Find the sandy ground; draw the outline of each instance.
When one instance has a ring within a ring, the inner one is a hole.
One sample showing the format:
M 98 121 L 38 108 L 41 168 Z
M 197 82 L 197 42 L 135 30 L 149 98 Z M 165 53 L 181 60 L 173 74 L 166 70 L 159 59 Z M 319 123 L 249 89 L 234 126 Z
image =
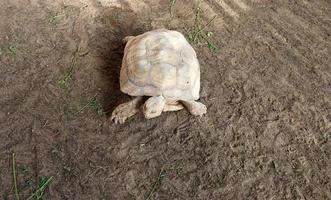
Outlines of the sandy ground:
M 163 27 L 180 31 L 188 37 L 192 31 L 197 13 L 197 1 L 190 0 L 0 0 L 0 194 L 0 199 L 14 199 L 12 168 L 12 153 L 15 153 L 18 192 L 23 200 L 35 191 L 42 178 L 53 177 L 45 192 L 45 199 L 158 199 L 162 200 L 175 199 L 248 199 L 275 200 L 281 199 L 320 200 L 331 199 L 331 2 L 327 0 L 300 0 L 294 1 L 276 0 L 206 0 L 200 2 L 201 25 L 208 24 L 204 30 L 209 32 L 210 44 L 192 42 L 201 63 L 201 101 L 209 107 L 207 115 L 200 118 L 193 117 L 186 111 L 164 113 L 161 117 L 146 121 L 141 113 L 131 118 L 124 125 L 114 125 L 108 118 L 116 105 L 131 99 L 119 91 L 119 73 L 123 51 L 122 38 L 128 35 L 136 35 L 152 29 Z

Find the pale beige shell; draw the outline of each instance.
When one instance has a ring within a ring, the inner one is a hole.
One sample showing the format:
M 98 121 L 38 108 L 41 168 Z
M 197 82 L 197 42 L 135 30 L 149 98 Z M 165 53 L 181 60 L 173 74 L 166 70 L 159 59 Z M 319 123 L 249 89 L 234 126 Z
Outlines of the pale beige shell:
M 125 48 L 120 75 L 120 83 L 121 91 L 132 96 L 151 96 L 162 95 L 166 98 L 170 98 L 178 100 L 195 100 L 199 99 L 200 81 L 200 69 L 196 54 L 194 50 L 182 34 L 178 32 L 164 29 L 159 29 L 136 36 L 129 40 Z

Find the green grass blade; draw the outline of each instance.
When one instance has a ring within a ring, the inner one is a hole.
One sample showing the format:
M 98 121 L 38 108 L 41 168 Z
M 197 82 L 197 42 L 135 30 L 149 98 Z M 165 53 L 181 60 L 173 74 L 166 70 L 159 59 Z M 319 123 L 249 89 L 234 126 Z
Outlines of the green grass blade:
M 12 170 L 13 180 L 13 184 L 15 195 L 15 199 L 18 200 L 19 200 L 19 195 L 17 187 L 16 171 L 15 159 L 15 155 L 13 152 L 12 157 Z
M 36 197 L 37 200 L 41 200 L 43 196 L 44 192 L 44 191 L 52 180 L 53 180 L 53 176 L 51 176 L 46 180 L 45 180 L 43 184 L 41 184 L 39 188 L 35 191 L 36 192 L 32 194 L 27 200 L 31 200 L 34 197 Z
M 161 184 L 162 179 L 166 176 L 166 171 L 162 169 L 159 174 L 156 181 L 154 183 L 152 187 L 147 194 L 146 198 L 145 199 L 145 200 L 149 200 L 152 196 L 158 185 Z

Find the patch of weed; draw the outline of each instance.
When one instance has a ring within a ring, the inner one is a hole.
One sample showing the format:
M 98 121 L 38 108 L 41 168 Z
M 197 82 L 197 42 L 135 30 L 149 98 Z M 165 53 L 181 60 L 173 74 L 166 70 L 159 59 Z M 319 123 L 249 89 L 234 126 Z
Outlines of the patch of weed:
M 206 44 L 211 51 L 214 52 L 218 50 L 217 47 L 213 41 L 214 35 L 214 33 L 210 31 L 206 31 L 205 29 L 209 26 L 216 17 L 215 15 L 208 23 L 203 26 L 202 23 L 201 17 L 202 13 L 202 10 L 200 6 L 200 0 L 196 9 L 194 24 L 194 25 L 191 31 L 189 32 L 188 37 L 189 41 L 198 45 L 204 45 Z
M 96 113 L 100 115 L 104 114 L 104 111 L 102 107 L 99 102 L 98 102 L 96 97 L 95 97 L 89 102 L 88 103 L 90 108 L 91 108 L 96 111 Z
M 6 190 L 3 195 L 3 199 L 5 200 L 9 200 L 9 194 Z
M 170 170 L 174 170 L 176 173 L 176 175 L 180 175 L 182 173 L 183 169 L 183 168 L 179 162 L 176 162 L 174 166 L 168 169 Z
M 12 155 L 12 171 L 13 183 L 13 187 L 15 194 L 15 199 L 18 200 L 19 200 L 19 195 L 17 185 L 16 169 L 15 156 L 14 152 Z
M 70 84 L 71 85 L 73 78 L 73 72 L 74 68 L 76 65 L 78 59 L 79 53 L 78 55 L 79 47 L 77 47 L 72 56 L 70 65 L 69 69 L 66 73 L 64 77 L 58 81 L 60 88 L 65 89 L 69 88 Z
M 151 188 L 148 192 L 145 198 L 145 200 L 149 200 L 152 196 L 154 192 L 155 191 L 157 186 L 161 184 L 162 179 L 166 176 L 166 171 L 162 169 L 159 174 L 156 180 Z
M 275 160 L 272 160 L 271 162 L 271 166 L 275 171 L 278 175 L 279 171 Z
M 45 199 L 43 198 L 45 190 L 53 179 L 53 176 L 48 176 L 46 177 L 41 177 L 39 183 L 38 188 L 27 200 L 35 199 L 37 200 L 41 200 Z
M 27 189 L 32 189 L 33 185 L 33 182 L 31 178 L 27 178 L 29 179 L 24 180 L 23 189 L 29 188 Z
M 30 170 L 30 168 L 26 165 L 21 165 L 18 167 L 18 171 L 21 173 L 25 174 L 29 172 Z
M 13 55 L 16 55 L 17 51 L 17 48 L 14 46 L 12 45 L 8 47 L 0 47 L 0 55 L 7 53 L 9 53 Z
M 80 47 L 77 47 L 75 51 L 73 52 L 71 60 L 69 69 L 66 73 L 63 78 L 58 81 L 60 88 L 64 89 L 68 89 L 70 86 L 73 80 L 73 75 L 74 69 L 77 63 L 78 57 L 82 57 L 88 54 L 89 52 L 90 51 L 80 52 Z
M 15 46 L 9 46 L 8 48 L 10 53 L 14 55 L 16 55 L 17 50 Z
M 54 26 L 58 24 L 60 22 L 61 18 L 65 16 L 64 12 L 58 12 L 53 11 L 49 12 L 49 14 L 47 22 L 52 25 Z
M 225 175 L 221 174 L 223 175 L 218 175 L 217 173 L 216 178 L 216 180 L 219 185 L 221 186 L 224 182 Z
M 101 115 L 105 113 L 104 110 L 100 104 L 97 99 L 97 96 L 95 96 L 89 100 L 88 101 L 81 104 L 80 106 L 76 107 L 67 107 L 64 109 L 64 113 L 66 117 L 67 120 L 73 119 L 74 118 L 84 111 L 85 109 L 90 108 L 96 111 L 97 114 Z
M 23 184 L 21 188 L 21 190 L 30 189 L 34 188 L 33 187 L 33 183 L 32 179 L 29 175 L 29 173 L 31 170 L 29 166 L 25 165 L 19 165 L 17 169 L 18 173 L 23 175 L 24 176 L 24 180 Z
M 58 81 L 58 83 L 60 87 L 60 88 L 65 89 L 69 88 L 69 86 L 70 86 L 73 79 L 73 68 L 70 68 L 69 70 L 62 79 Z
M 26 165 L 16 166 L 15 155 L 13 152 L 12 157 L 12 161 L 11 165 L 12 169 L 12 176 L 13 182 L 11 191 L 14 191 L 15 200 L 19 200 L 21 198 L 20 197 L 17 184 L 17 175 L 18 173 L 22 173 L 25 175 L 30 172 L 30 168 Z M 41 177 L 38 187 L 35 192 L 28 197 L 27 200 L 35 199 L 38 200 L 43 200 L 44 192 L 48 185 L 49 185 L 53 178 L 52 176 L 49 176 L 45 177 Z M 26 179 L 22 185 L 21 186 L 21 190 L 23 190 L 26 188 L 32 189 L 33 185 L 33 181 L 32 181 L 31 177 L 27 179 Z M 9 199 L 9 193 L 5 192 L 3 196 L 4 199 Z
M 4 54 L 6 51 L 6 49 L 1 47 L 0 48 L 0 55 Z

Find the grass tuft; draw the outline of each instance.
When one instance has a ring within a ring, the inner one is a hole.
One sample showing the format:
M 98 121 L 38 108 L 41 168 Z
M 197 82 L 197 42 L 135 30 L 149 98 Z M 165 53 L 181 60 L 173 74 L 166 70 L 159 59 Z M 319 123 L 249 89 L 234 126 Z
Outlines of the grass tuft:
M 24 165 L 16 167 L 15 156 L 13 152 L 12 157 L 12 177 L 13 181 L 12 190 L 10 191 L 14 191 L 15 199 L 15 200 L 19 200 L 20 196 L 18 191 L 17 180 L 17 175 L 18 173 L 22 173 L 26 175 L 30 170 L 29 166 Z M 31 199 L 39 200 L 43 200 L 43 198 L 45 190 L 52 180 L 54 176 L 49 176 L 45 177 L 41 177 L 38 187 L 35 192 L 28 197 L 27 200 L 33 200 Z M 21 185 L 21 192 L 26 188 L 32 188 L 33 186 L 33 182 L 31 178 L 24 180 L 24 184 Z M 8 199 L 9 193 L 5 192 L 3 196 L 4 199 Z
M 212 22 L 216 17 L 215 15 L 207 24 L 203 25 L 202 22 L 201 16 L 202 14 L 202 10 L 200 6 L 200 1 L 198 1 L 198 5 L 196 9 L 195 19 L 194 21 L 194 25 L 191 31 L 189 32 L 188 37 L 189 41 L 196 44 L 201 45 L 207 45 L 209 49 L 213 52 L 216 52 L 218 49 L 214 42 L 213 43 L 214 34 L 213 32 L 204 30 L 212 23 Z
M 55 26 L 56 25 L 60 22 L 61 18 L 65 16 L 64 12 L 58 12 L 53 11 L 49 12 L 48 23 Z
M 22 165 L 18 166 L 18 170 L 20 174 L 21 173 L 25 174 L 29 172 L 30 170 L 30 168 L 26 165 Z
M 276 171 L 274 172 L 279 173 L 279 171 L 277 167 L 276 161 L 274 160 L 271 161 L 271 167 Z
M 43 200 L 44 192 L 45 190 L 53 179 L 53 176 L 49 176 L 47 177 L 41 177 L 40 182 L 38 188 L 27 200 L 31 200 L 35 197 L 36 200 Z
M 15 156 L 14 152 L 12 155 L 12 170 L 13 182 L 13 186 L 15 194 L 15 199 L 18 200 L 20 199 L 19 196 L 17 185 L 16 169 Z
M 216 179 L 217 183 L 221 186 L 224 182 L 225 176 L 223 174 L 221 175 L 216 174 Z
M 0 55 L 4 54 L 6 51 L 6 49 L 2 47 L 0 47 Z
M 66 73 L 63 78 L 58 81 L 60 88 L 64 89 L 68 89 L 70 86 L 73 80 L 73 75 L 74 69 L 77 63 L 78 57 L 82 57 L 86 56 L 89 52 L 90 51 L 80 52 L 80 47 L 77 47 L 75 51 L 73 52 L 69 69 Z
M 74 68 L 76 65 L 78 59 L 79 53 L 79 47 L 77 47 L 72 56 L 69 70 L 67 72 L 63 78 L 58 81 L 60 88 L 64 89 L 68 89 L 70 86 L 72 82 L 73 78 L 73 74 Z
M 14 55 L 16 55 L 17 50 L 15 46 L 9 46 L 8 48 L 10 53 Z
M 166 176 L 166 171 L 162 169 L 159 174 L 156 181 L 155 182 L 152 187 L 147 194 L 145 200 L 149 200 L 152 196 L 154 192 L 155 191 L 157 186 L 161 184 L 162 179 Z
M 96 94 L 95 96 L 86 102 L 85 102 L 81 105 L 77 107 L 67 107 L 64 109 L 64 113 L 68 121 L 69 120 L 74 118 L 77 116 L 85 110 L 85 109 L 90 108 L 96 111 L 97 114 L 100 115 L 104 114 L 105 112 L 104 110 L 98 101 Z
M 9 53 L 13 55 L 16 55 L 17 51 L 17 48 L 14 46 L 12 45 L 8 47 L 0 47 L 0 55 L 7 53 Z
M 65 89 L 69 88 L 69 86 L 70 86 L 73 79 L 73 68 L 70 68 L 69 70 L 62 79 L 58 81 L 58 83 L 60 87 L 60 88 Z

